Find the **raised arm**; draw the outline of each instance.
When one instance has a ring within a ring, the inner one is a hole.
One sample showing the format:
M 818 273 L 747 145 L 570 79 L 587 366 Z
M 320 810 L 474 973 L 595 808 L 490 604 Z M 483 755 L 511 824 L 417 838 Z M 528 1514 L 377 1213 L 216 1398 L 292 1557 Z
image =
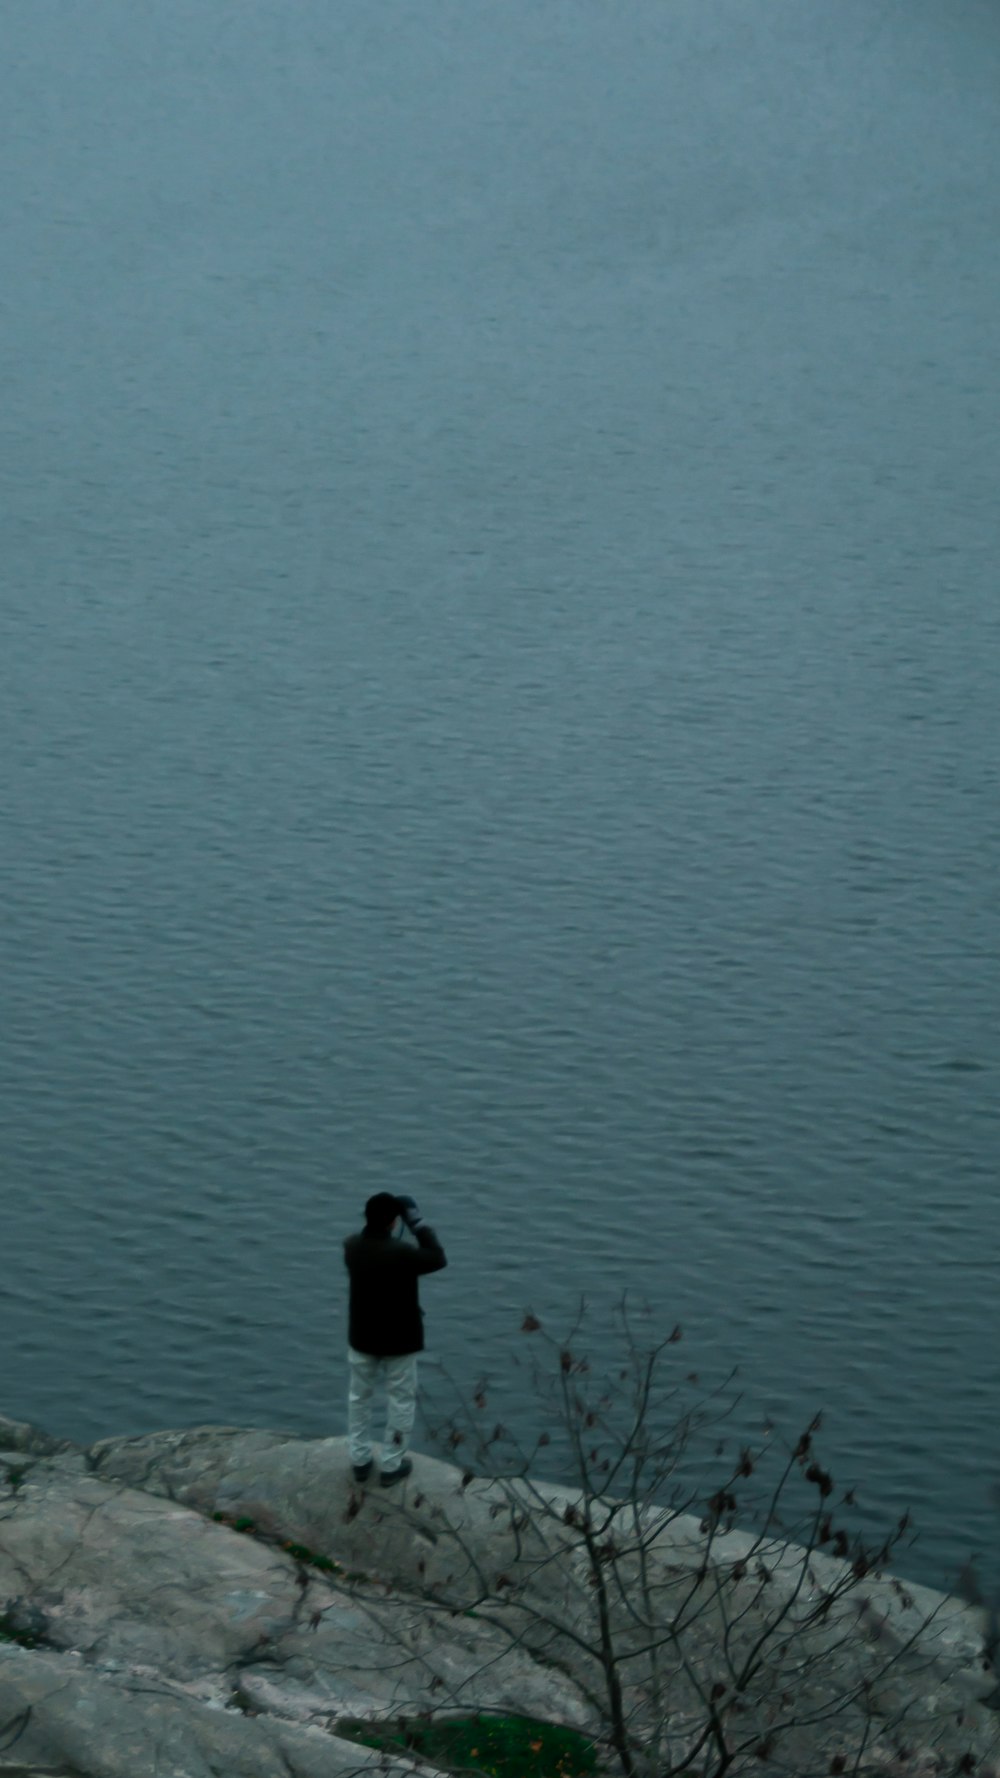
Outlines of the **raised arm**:
M 414 1199 L 410 1196 L 399 1196 L 397 1200 L 401 1217 L 418 1242 L 418 1250 L 413 1256 L 414 1268 L 419 1275 L 427 1274 L 444 1268 L 447 1264 L 445 1252 L 434 1232 L 424 1220 Z

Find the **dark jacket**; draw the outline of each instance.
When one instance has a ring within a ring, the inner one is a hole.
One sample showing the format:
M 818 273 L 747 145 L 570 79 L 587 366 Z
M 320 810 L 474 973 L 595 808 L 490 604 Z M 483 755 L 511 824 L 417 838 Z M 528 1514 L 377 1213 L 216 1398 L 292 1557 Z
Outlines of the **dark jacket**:
M 346 1238 L 343 1252 L 350 1279 L 349 1344 L 355 1350 L 376 1357 L 404 1356 L 424 1350 L 423 1319 L 418 1298 L 418 1277 L 442 1269 L 447 1263 L 445 1254 L 432 1230 L 424 1223 L 415 1231 L 417 1247 L 390 1235 L 374 1235 L 366 1232 Z

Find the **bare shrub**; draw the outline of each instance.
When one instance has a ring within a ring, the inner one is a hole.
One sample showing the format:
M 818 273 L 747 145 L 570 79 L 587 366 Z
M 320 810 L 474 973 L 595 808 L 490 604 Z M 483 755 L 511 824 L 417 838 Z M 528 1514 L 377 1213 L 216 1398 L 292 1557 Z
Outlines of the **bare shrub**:
M 585 1308 L 565 1340 L 553 1338 L 533 1313 L 521 1325 L 532 1356 L 520 1364 L 542 1422 L 527 1448 L 491 1414 L 491 1386 L 485 1378 L 435 1428 L 446 1456 L 465 1465 L 463 1486 L 494 1522 L 494 1541 L 486 1547 L 462 1523 L 438 1530 L 462 1548 L 461 1585 L 428 1587 L 428 1605 L 469 1612 L 574 1679 L 599 1724 L 606 1762 L 627 1778 L 721 1778 L 725 1773 L 852 1774 L 996 1773 L 996 1722 L 976 1704 L 934 1619 L 889 1571 L 909 1528 L 908 1514 L 874 1542 L 852 1530 L 853 1493 L 839 1489 L 818 1448 L 819 1416 L 789 1445 L 767 1433 L 729 1451 L 725 1435 L 737 1398 L 731 1385 L 707 1393 L 679 1362 L 680 1329 L 653 1339 L 626 1302 L 617 1311 L 618 1362 L 598 1371 L 587 1354 Z M 566 1481 L 538 1479 L 555 1452 Z

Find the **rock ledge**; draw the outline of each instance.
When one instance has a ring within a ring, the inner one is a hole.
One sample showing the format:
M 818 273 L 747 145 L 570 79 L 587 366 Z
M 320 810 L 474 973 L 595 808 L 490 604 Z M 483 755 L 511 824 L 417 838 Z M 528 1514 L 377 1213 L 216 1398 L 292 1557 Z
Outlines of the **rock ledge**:
M 87 1451 L 0 1416 L 0 1771 L 26 1778 L 333 1778 L 370 1769 L 414 1772 L 410 1760 L 388 1763 L 336 1734 L 340 1719 L 484 1709 L 560 1722 L 601 1737 L 591 1667 L 561 1630 L 539 1639 L 540 1617 L 581 1628 L 588 1603 L 570 1530 L 554 1537 L 572 1492 L 532 1483 L 512 1524 L 510 1489 L 422 1456 L 399 1493 L 355 1486 L 342 1439 L 305 1440 L 284 1433 L 213 1426 L 101 1441 Z M 909 1765 L 881 1757 L 880 1770 L 915 1773 L 951 1770 L 969 1749 L 980 1774 L 995 1772 L 999 1720 L 983 1701 L 994 1694 L 995 1676 L 985 1660 L 981 1617 L 964 1604 L 879 1575 L 865 1583 L 867 1621 L 856 1616 L 847 1653 L 883 1672 L 889 1651 L 892 1698 L 879 1703 L 887 1724 L 904 1706 L 918 1709 L 921 1731 Z M 688 1585 L 705 1553 L 697 1522 L 674 1517 L 658 1532 L 654 1558 L 664 1588 Z M 712 1562 L 721 1569 L 739 1562 L 751 1540 L 734 1531 L 713 1541 Z M 775 1563 L 774 1585 L 795 1589 L 794 1551 Z M 827 1757 L 819 1731 L 798 1760 Z M 543 1498 L 551 1512 L 540 1531 L 531 1516 Z M 710 1664 L 713 1649 L 703 1636 L 697 1658 Z M 678 1720 L 688 1706 L 678 1694 L 671 1707 Z

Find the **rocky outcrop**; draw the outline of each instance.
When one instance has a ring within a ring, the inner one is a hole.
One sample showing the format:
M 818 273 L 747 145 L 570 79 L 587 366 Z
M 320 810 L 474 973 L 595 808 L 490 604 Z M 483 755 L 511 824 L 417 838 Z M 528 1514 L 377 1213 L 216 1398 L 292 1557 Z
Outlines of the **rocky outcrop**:
M 474 1480 L 449 1465 L 418 1456 L 409 1482 L 392 1492 L 354 1484 L 343 1442 L 217 1426 L 105 1441 L 85 1452 L 21 1424 L 0 1420 L 0 1773 L 73 1778 L 327 1778 L 366 1770 L 376 1758 L 337 1734 L 344 1720 L 446 1710 L 510 1712 L 600 1732 L 599 1686 L 586 1648 L 593 1609 L 567 1489 Z M 808 1629 L 826 1638 L 836 1658 L 810 1669 L 808 1711 L 818 1718 L 858 1680 L 853 1708 L 890 1725 L 903 1713 L 921 1730 L 910 1747 L 955 1763 L 968 1751 L 986 1772 L 998 1721 L 981 1701 L 993 1688 L 976 1617 L 961 1605 L 880 1576 L 866 1582 L 864 1610 Z M 707 1591 L 688 1652 L 706 1676 L 724 1626 L 713 1576 L 734 1570 L 750 1546 L 737 1532 L 713 1540 L 709 1565 L 704 1535 L 693 1520 L 664 1516 L 651 1548 L 664 1610 L 695 1581 Z M 772 1582 L 801 1613 L 808 1602 L 792 1551 L 775 1557 Z M 670 1696 L 670 1720 L 680 1726 L 698 1702 L 695 1671 Z M 795 1741 L 799 1760 L 826 1758 L 830 1742 L 816 1726 Z M 749 1594 L 733 1636 L 753 1635 L 760 1626 Z M 817 1557 L 811 1587 L 832 1584 Z
M 0 1773 L 73 1773 L 78 1778 L 271 1778 L 328 1778 L 364 1770 L 376 1757 L 336 1735 L 340 1718 L 412 1713 L 441 1706 L 497 1709 L 586 1725 L 590 1715 L 570 1682 L 544 1668 L 491 1627 L 460 1617 L 426 1622 L 418 1603 L 357 1572 L 340 1581 L 280 1545 L 299 1541 L 306 1522 L 297 1504 L 283 1527 L 273 1458 L 281 1452 L 287 1496 L 323 1498 L 325 1519 L 307 1522 L 315 1544 L 349 1512 L 354 1495 L 341 1449 L 220 1429 L 192 1440 L 205 1461 L 182 1483 L 175 1463 L 165 1461 L 162 1475 L 137 1444 L 125 1444 L 120 1466 L 107 1444 L 88 1454 L 9 1422 L 0 1426 L 0 1610 Z M 253 1472 L 253 1452 L 271 1455 L 276 1512 L 266 1516 L 250 1490 L 212 1486 L 237 1453 Z M 260 1514 L 260 1536 L 249 1536 L 211 1517 L 223 1501 L 242 1520 L 246 1504 Z M 154 1452 L 183 1454 L 192 1441 L 183 1435 L 153 1443 Z M 140 1486 L 116 1472 L 128 1468 Z

